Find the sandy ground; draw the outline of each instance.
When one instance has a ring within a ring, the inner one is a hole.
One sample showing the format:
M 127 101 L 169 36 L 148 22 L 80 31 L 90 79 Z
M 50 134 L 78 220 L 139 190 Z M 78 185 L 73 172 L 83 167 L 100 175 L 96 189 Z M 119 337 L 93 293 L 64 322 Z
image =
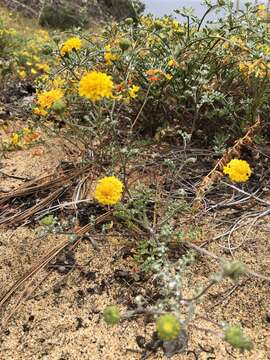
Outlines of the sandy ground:
M 67 276 L 59 275 L 56 271 L 34 291 L 35 296 L 25 301 L 5 327 L 0 331 L 0 360 L 34 360 L 38 359 L 53 360 L 105 360 L 140 359 L 139 348 L 135 340 L 138 335 L 150 340 L 153 324 L 146 324 L 142 318 L 113 327 L 107 326 L 102 319 L 101 314 L 105 306 L 114 303 L 125 309 L 138 292 L 138 288 L 115 280 L 115 270 L 133 271 L 136 266 L 131 257 L 122 257 L 121 249 L 129 244 L 133 239 L 119 239 L 112 229 L 111 235 L 106 237 L 102 235 L 96 236 L 98 249 L 94 248 L 88 241 L 83 241 L 75 252 L 77 268 Z M 226 359 L 265 360 L 270 359 L 270 297 L 269 282 L 254 278 L 242 279 L 241 285 L 234 289 L 232 283 L 228 281 L 210 291 L 200 306 L 200 312 L 207 314 L 214 321 L 227 321 L 231 323 L 239 323 L 244 327 L 247 334 L 254 340 L 254 351 L 242 355 L 214 337 L 194 329 L 190 328 L 188 347 L 185 353 L 175 355 L 172 359 L 197 359 L 201 360 L 212 359 L 221 360 Z M 15 229 L 0 229 L 0 296 L 9 287 L 47 252 L 61 241 L 61 236 L 52 235 L 41 237 L 41 227 L 21 226 Z M 49 171 L 54 171 L 60 160 L 68 159 L 69 155 L 60 144 L 54 141 L 50 144 L 40 145 L 44 151 L 42 156 L 33 156 L 32 149 L 10 152 L 2 161 L 2 170 L 10 174 L 28 177 L 37 176 Z M 270 276 L 270 266 L 269 218 L 264 218 L 252 232 L 244 244 L 234 253 L 235 257 L 245 262 L 250 269 Z M 204 257 L 200 257 L 188 272 L 185 286 L 187 290 L 194 285 L 206 283 L 208 277 L 214 270 L 218 271 L 217 261 Z M 10 189 L 17 186 L 20 181 L 1 177 L 1 188 Z M 210 244 L 208 249 L 217 255 L 225 256 L 221 241 Z M 3 323 L 12 309 L 15 300 L 0 313 Z M 166 359 L 161 352 L 149 356 L 150 360 Z M 48 271 L 44 270 L 38 280 L 47 275 Z M 139 287 L 142 294 L 146 291 L 141 283 Z M 210 218 L 206 218 L 206 224 L 212 223 Z M 232 242 L 240 241 L 237 237 Z M 197 322 L 198 327 L 204 323 Z

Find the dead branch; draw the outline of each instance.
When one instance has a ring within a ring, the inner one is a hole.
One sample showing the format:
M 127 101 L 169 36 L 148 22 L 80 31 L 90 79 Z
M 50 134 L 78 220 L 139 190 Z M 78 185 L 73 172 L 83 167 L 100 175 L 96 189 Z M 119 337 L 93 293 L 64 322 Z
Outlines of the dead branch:
M 260 127 L 260 117 L 258 116 L 254 124 L 251 126 L 243 137 L 237 140 L 233 146 L 226 150 L 221 159 L 219 159 L 214 167 L 203 179 L 196 192 L 196 197 L 193 204 L 193 208 L 196 210 L 200 208 L 203 199 L 206 192 L 212 185 L 223 177 L 223 169 L 226 164 L 234 157 L 240 157 L 241 153 L 242 146 L 252 145 L 254 136 Z

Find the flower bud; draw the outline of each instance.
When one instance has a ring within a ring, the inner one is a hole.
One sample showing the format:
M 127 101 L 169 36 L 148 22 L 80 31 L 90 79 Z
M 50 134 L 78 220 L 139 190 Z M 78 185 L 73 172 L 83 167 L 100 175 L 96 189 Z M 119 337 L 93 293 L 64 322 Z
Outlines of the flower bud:
M 52 225 L 54 222 L 54 216 L 52 215 L 48 215 L 44 217 L 38 222 L 42 225 L 47 226 L 48 226 Z
M 49 45 L 45 45 L 42 49 L 43 56 L 44 55 L 51 55 L 53 51 L 52 47 Z
M 178 319 L 175 315 L 171 314 L 164 314 L 166 315 L 162 315 L 157 319 L 156 326 L 159 337 L 163 340 L 171 340 L 175 339 L 178 335 L 180 331 L 181 327 L 180 323 Z
M 119 323 L 121 318 L 120 312 L 117 306 L 111 305 L 112 306 L 107 306 L 103 313 L 103 315 L 104 319 L 107 324 L 112 325 Z
M 122 51 L 126 51 L 131 45 L 131 41 L 130 43 L 129 39 L 121 39 L 119 43 L 119 47 L 120 47 Z
M 246 272 L 246 268 L 244 264 L 236 260 L 230 262 L 224 263 L 223 268 L 223 275 L 226 277 L 230 277 L 233 281 L 237 281 L 238 280 L 240 276 L 244 275 Z
M 224 6 L 225 4 L 225 0 L 218 0 L 217 3 L 219 6 Z
M 55 101 L 52 107 L 52 110 L 55 111 L 55 112 L 60 114 L 61 113 L 65 110 L 66 106 L 65 107 L 65 102 L 61 100 L 56 100 L 58 101 Z
M 61 37 L 58 35 L 54 35 L 53 37 L 53 41 L 58 44 L 61 40 Z
M 156 20 L 154 23 L 154 26 L 156 30 L 161 30 L 163 27 L 163 25 L 161 21 L 160 20 Z
M 126 17 L 125 22 L 127 25 L 132 25 L 133 23 L 133 19 L 131 18 L 127 18 Z
M 236 326 L 231 326 L 226 328 L 224 332 L 224 340 L 229 343 L 229 344 L 235 348 L 242 350 L 240 351 L 248 350 L 248 351 L 252 349 L 253 347 L 252 341 L 244 334 L 242 329 L 238 326 L 234 325 Z

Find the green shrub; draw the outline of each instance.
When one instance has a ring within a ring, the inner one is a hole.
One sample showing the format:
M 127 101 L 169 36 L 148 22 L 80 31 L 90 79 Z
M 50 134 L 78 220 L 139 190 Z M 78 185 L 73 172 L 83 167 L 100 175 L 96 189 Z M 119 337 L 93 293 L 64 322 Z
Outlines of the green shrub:
M 44 9 L 42 14 L 40 18 L 40 25 L 51 28 L 56 28 L 64 30 L 74 27 L 85 27 L 88 22 L 86 17 L 84 13 L 79 14 L 74 8 L 62 6 L 46 6 Z

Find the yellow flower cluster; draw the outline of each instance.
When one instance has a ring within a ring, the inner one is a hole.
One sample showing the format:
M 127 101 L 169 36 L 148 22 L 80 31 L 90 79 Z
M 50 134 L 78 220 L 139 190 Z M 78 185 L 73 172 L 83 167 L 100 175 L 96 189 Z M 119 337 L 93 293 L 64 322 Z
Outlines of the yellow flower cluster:
M 177 61 L 174 59 L 170 59 L 167 64 L 168 64 L 169 67 L 176 67 L 177 65 Z
M 18 70 L 17 72 L 20 78 L 21 79 L 25 79 L 27 75 L 27 74 L 25 70 Z
M 111 51 L 111 47 L 110 45 L 106 45 L 105 47 L 104 60 L 105 60 L 107 64 L 111 65 L 112 63 L 113 62 L 118 60 L 119 58 L 119 56 Z
M 230 48 L 231 46 L 235 46 L 241 49 L 245 49 L 245 44 L 243 40 L 241 38 L 234 35 L 230 37 L 227 42 L 224 43 L 223 47 L 226 49 Z
M 63 98 L 63 94 L 62 90 L 58 89 L 56 89 L 48 91 L 38 94 L 37 101 L 38 105 L 43 109 L 48 109 L 57 101 Z
M 122 197 L 123 189 L 124 187 L 122 182 L 112 175 L 111 177 L 105 177 L 99 180 L 95 190 L 94 197 L 101 205 L 114 205 L 120 201 Z
M 260 4 L 259 6 L 258 4 L 257 10 L 257 14 L 256 12 L 257 16 L 258 16 L 262 18 L 266 18 L 268 16 L 267 9 L 267 8 L 265 4 Z
M 48 64 L 44 63 L 37 63 L 36 66 L 38 70 L 43 72 L 45 73 L 49 72 L 50 67 L 49 66 Z
M 103 98 L 110 98 L 114 95 L 112 94 L 113 86 L 113 82 L 111 77 L 104 73 L 95 71 L 91 71 L 83 76 L 80 81 L 79 86 L 79 95 L 87 98 L 93 101 L 97 101 Z
M 37 95 L 37 101 L 38 107 L 37 107 L 33 109 L 33 113 L 39 116 L 45 116 L 48 114 L 47 110 L 51 108 L 55 103 L 62 99 L 64 95 L 61 89 L 52 89 L 54 90 L 46 91 Z
M 40 136 L 40 134 L 32 130 L 27 127 L 24 127 L 22 130 L 12 134 L 10 138 L 9 146 L 10 145 L 13 147 L 20 147 L 24 145 L 28 145 L 28 144 L 36 141 L 39 140 Z
M 243 160 L 236 159 L 232 159 L 223 169 L 224 174 L 228 175 L 231 180 L 239 183 L 248 181 L 251 175 L 251 169 L 247 161 Z
M 165 29 L 171 35 L 177 33 L 183 33 L 184 29 L 180 22 L 168 16 L 165 16 L 161 19 L 155 20 L 150 16 L 152 15 L 148 15 L 146 16 L 141 16 L 140 21 L 142 25 L 149 28 L 154 27 L 157 29 Z
M 173 76 L 170 74 L 165 73 L 160 69 L 151 69 L 146 71 L 147 78 L 149 82 L 154 82 L 162 80 L 162 78 L 164 78 L 168 80 L 171 80 Z
M 239 69 L 243 75 L 243 76 L 247 78 L 252 75 L 253 75 L 257 78 L 262 78 L 266 77 L 270 78 L 270 63 L 265 63 L 262 58 L 261 58 L 254 61 L 240 62 L 239 65 Z
M 22 42 L 22 46 L 17 46 L 13 53 L 14 57 L 18 59 L 18 67 L 17 72 L 18 76 L 22 79 L 26 78 L 29 75 L 35 75 L 35 79 L 37 75 L 45 76 L 49 72 L 50 66 L 55 63 L 55 59 L 51 58 L 48 58 L 45 49 L 51 50 L 50 42 L 50 38 L 48 32 L 43 30 L 38 30 L 31 34 L 28 29 L 25 35 L 27 41 L 25 46 L 25 42 Z
M 19 134 L 17 133 L 13 133 L 11 137 L 11 145 L 15 146 L 18 145 L 18 144 L 20 140 Z
M 68 54 L 74 50 L 79 50 L 81 47 L 81 42 L 80 38 L 76 37 L 72 37 L 65 41 L 65 42 L 62 46 L 60 52 L 61 56 L 66 56 L 64 55 Z
M 0 29 L 0 36 L 11 35 L 11 36 L 15 36 L 17 33 L 17 31 L 15 29 L 11 28 L 7 29 Z
M 45 116 L 49 113 L 47 111 L 41 108 L 36 107 L 36 108 L 33 109 L 33 114 L 37 115 L 38 116 Z
M 140 87 L 135 85 L 133 85 L 129 90 L 129 96 L 134 99 L 135 98 L 137 97 L 137 94 L 140 89 Z

